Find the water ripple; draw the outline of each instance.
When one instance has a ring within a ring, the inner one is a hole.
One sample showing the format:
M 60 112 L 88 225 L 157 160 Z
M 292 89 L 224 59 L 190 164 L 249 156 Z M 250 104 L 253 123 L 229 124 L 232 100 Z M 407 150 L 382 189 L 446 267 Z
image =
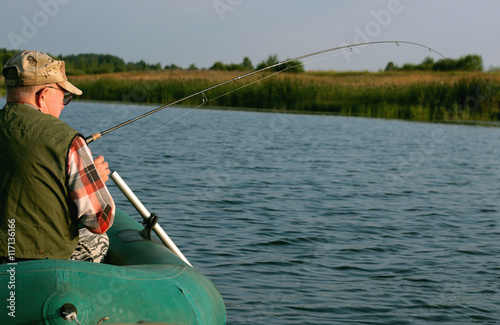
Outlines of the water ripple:
M 103 154 L 112 167 L 116 168 L 148 208 L 160 216 L 161 224 L 194 265 L 218 286 L 226 303 L 229 324 L 495 324 L 500 318 L 500 244 L 499 200 L 500 168 L 500 129 L 328 116 L 287 115 L 207 110 L 198 110 L 137 142 L 126 143 L 125 138 L 140 138 L 183 113 L 185 109 L 173 108 L 156 114 L 156 119 L 145 119 L 108 135 L 90 146 L 94 154 Z M 62 118 L 77 129 L 92 133 L 106 121 L 107 127 L 144 112 L 148 107 L 133 105 L 117 105 L 77 102 L 63 111 Z M 136 214 L 119 192 L 110 188 L 117 204 L 130 214 Z

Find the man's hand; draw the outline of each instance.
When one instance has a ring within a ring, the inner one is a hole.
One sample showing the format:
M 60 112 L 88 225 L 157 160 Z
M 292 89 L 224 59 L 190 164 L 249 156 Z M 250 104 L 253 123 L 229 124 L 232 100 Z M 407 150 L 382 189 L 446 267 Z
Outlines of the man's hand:
M 109 178 L 110 171 L 108 167 L 108 164 L 105 160 L 104 162 L 104 157 L 101 155 L 94 159 L 94 163 L 99 174 L 101 178 L 105 183 Z

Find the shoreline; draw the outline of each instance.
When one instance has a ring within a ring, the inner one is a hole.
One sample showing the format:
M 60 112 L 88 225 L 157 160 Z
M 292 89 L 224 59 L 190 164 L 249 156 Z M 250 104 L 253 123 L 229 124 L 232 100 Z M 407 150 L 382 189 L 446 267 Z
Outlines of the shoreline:
M 251 112 L 273 114 L 292 114 L 301 115 L 324 116 L 349 117 L 354 118 L 374 119 L 391 120 L 404 122 L 417 123 L 440 124 L 448 124 L 472 126 L 491 127 L 500 127 L 500 121 L 463 120 L 452 120 L 430 121 L 408 120 L 394 118 L 374 117 L 358 115 L 344 115 L 337 113 L 316 111 L 318 112 L 304 111 L 292 111 L 271 109 L 236 107 L 214 106 L 202 106 L 182 105 L 178 104 L 168 108 L 177 108 L 189 110 L 189 109 L 196 110 L 211 110 L 224 111 L 247 112 Z M 163 105 L 160 103 L 148 103 L 126 102 L 91 100 L 81 100 L 81 99 L 74 102 L 91 103 L 114 104 L 127 105 L 150 106 L 152 110 Z
M 171 108 L 194 109 L 209 110 L 230 111 L 249 112 L 283 114 L 312 115 L 347 117 L 373 119 L 380 119 L 402 121 L 416 123 L 447 124 L 463 125 L 487 127 L 500 127 L 500 121 L 463 120 L 451 120 L 429 121 L 406 120 L 404 119 L 390 118 L 376 117 L 357 115 L 344 115 L 333 112 L 325 112 L 317 111 L 313 112 L 309 111 L 301 111 L 299 110 L 293 111 L 270 109 L 238 107 L 212 106 L 204 106 L 176 105 Z M 100 103 L 105 104 L 118 103 L 124 105 L 130 105 L 149 106 L 153 109 L 162 105 L 161 103 L 149 103 L 127 102 L 110 101 L 100 100 L 92 100 L 76 99 L 75 102 L 92 103 Z M 5 95 L 0 95 L 0 102 L 5 101 Z M 4 104 L 2 103 L 2 108 Z
M 475 124 L 500 121 L 500 72 L 446 72 L 414 71 L 384 72 L 357 72 L 313 71 L 296 74 L 281 73 L 268 79 L 266 74 L 239 81 L 238 77 L 242 75 L 241 71 L 185 70 L 161 71 L 127 72 L 93 75 L 70 76 L 71 82 L 85 93 L 76 100 L 86 100 L 106 102 L 144 104 L 161 106 L 185 98 L 177 106 L 194 107 L 205 101 L 204 109 L 214 109 L 323 115 L 348 116 L 394 119 L 412 121 L 469 124 Z M 6 89 L 0 87 L 0 98 Z M 186 99 L 193 94 L 197 95 Z

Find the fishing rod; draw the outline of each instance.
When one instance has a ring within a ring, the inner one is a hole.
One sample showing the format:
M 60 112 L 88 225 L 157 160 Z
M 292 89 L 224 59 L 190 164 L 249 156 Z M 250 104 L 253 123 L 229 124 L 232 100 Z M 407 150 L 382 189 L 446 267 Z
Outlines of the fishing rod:
M 136 117 L 121 123 L 106 130 L 91 135 L 85 138 L 85 141 L 89 144 L 107 134 L 122 127 L 169 107 L 199 95 L 203 95 L 203 102 L 200 106 L 207 102 L 206 99 L 205 92 L 218 88 L 222 86 L 251 76 L 286 64 L 313 56 L 342 49 L 347 49 L 351 50 L 355 47 L 378 44 L 386 44 L 390 43 L 399 46 L 399 44 L 405 44 L 412 45 L 424 48 L 439 55 L 444 59 L 447 58 L 439 52 L 425 45 L 419 43 L 406 41 L 371 41 L 373 42 L 368 42 L 346 45 L 319 51 L 303 55 L 274 64 L 236 77 L 212 86 L 170 103 L 156 108 Z

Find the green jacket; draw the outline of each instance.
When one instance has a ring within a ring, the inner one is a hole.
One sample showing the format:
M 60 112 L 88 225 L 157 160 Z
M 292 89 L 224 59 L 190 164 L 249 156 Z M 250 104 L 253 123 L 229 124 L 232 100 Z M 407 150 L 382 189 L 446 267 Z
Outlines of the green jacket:
M 7 103 L 0 113 L 0 256 L 6 257 L 15 254 L 15 258 L 38 259 L 48 258 L 57 259 L 68 259 L 76 247 L 78 240 L 78 220 L 76 216 L 74 204 L 69 197 L 67 186 L 67 159 L 71 142 L 79 133 L 58 118 L 40 112 L 29 106 L 17 103 Z

